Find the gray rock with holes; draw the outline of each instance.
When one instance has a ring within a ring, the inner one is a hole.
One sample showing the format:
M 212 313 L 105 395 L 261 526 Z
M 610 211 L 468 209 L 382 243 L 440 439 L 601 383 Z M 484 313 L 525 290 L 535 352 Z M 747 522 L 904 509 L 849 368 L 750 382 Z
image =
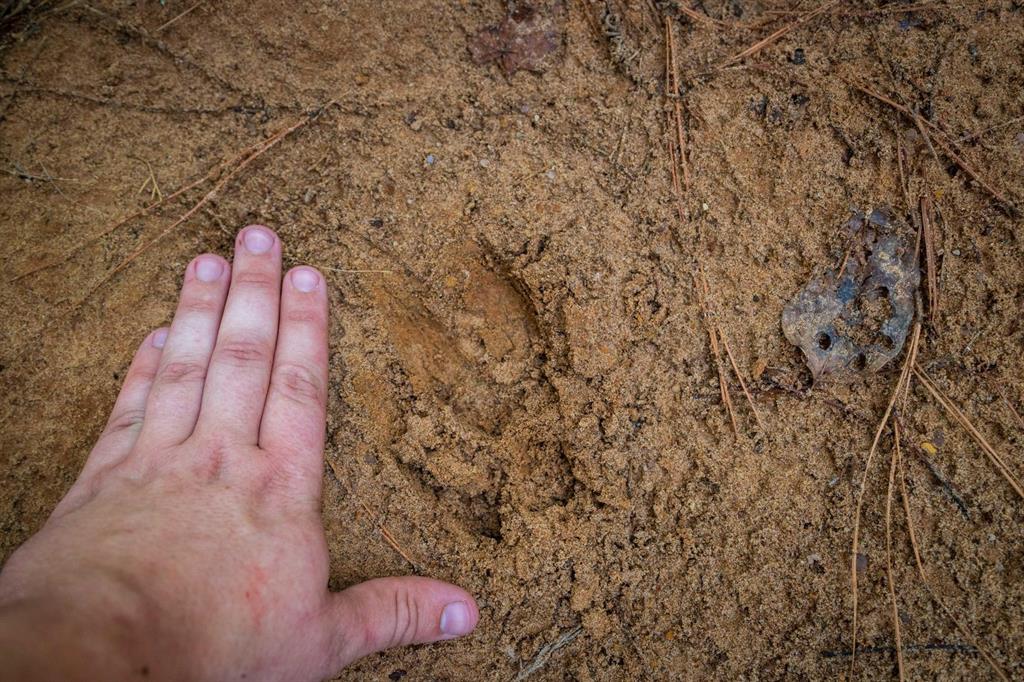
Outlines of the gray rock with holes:
M 802 350 L 815 381 L 826 375 L 878 370 L 899 354 L 904 344 L 915 311 L 915 298 L 920 276 L 913 249 L 909 244 L 907 228 L 891 218 L 886 210 L 875 210 L 867 218 L 856 212 L 847 225 L 850 235 L 850 247 L 838 269 L 831 269 L 812 279 L 791 299 L 782 312 L 782 328 L 787 339 Z M 875 310 L 873 317 L 866 310 Z

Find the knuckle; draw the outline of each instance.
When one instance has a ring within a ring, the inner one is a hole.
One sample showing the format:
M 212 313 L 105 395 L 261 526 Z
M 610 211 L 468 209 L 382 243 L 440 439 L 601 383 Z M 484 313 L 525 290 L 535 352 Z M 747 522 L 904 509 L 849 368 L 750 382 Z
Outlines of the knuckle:
M 141 366 L 138 365 L 130 367 L 125 377 L 125 384 L 144 383 L 152 382 L 156 378 L 157 368 L 154 366 Z
M 204 363 L 193 361 L 172 361 L 163 366 L 158 373 L 157 382 L 163 384 L 183 384 L 201 382 L 205 380 L 207 368 Z
M 220 305 L 218 300 L 212 297 L 197 295 L 190 295 L 182 298 L 179 306 L 180 312 L 188 314 L 208 315 L 218 312 Z
M 241 340 L 223 342 L 216 350 L 215 354 L 218 361 L 237 366 L 248 366 L 269 362 L 269 349 L 266 343 Z
M 324 315 L 320 309 L 311 307 L 292 308 L 285 313 L 284 318 L 286 322 L 302 324 L 320 324 L 324 319 Z
M 323 381 L 319 374 L 306 365 L 299 363 L 282 363 L 275 366 L 271 382 L 271 389 L 288 399 L 306 405 L 323 406 L 325 401 Z
M 413 643 L 416 639 L 419 616 L 419 610 L 418 603 L 410 590 L 403 589 L 396 592 L 394 603 L 395 613 L 394 612 L 395 625 L 392 645 L 403 645 Z
M 137 409 L 126 409 L 112 414 L 104 433 L 109 434 L 129 429 L 140 426 L 143 422 L 145 414 L 145 410 L 141 408 Z
M 265 291 L 277 294 L 280 287 L 279 277 L 257 270 L 242 270 L 236 273 L 233 284 L 242 286 L 260 291 Z

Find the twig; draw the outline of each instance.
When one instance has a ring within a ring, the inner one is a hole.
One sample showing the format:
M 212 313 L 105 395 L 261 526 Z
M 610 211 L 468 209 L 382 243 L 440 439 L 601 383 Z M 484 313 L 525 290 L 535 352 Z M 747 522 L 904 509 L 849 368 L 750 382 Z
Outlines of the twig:
M 941 391 L 919 365 L 915 365 L 914 373 L 928 391 L 950 415 L 965 428 L 986 455 L 995 468 L 1011 486 L 1020 498 L 1024 501 L 1024 488 L 1007 466 L 1002 457 L 989 443 L 964 413 L 947 397 Z
M 28 81 L 13 78 L 0 74 L 0 82 L 22 86 L 12 92 L 11 96 L 33 95 L 40 96 L 48 96 L 96 105 L 147 113 L 175 115 L 220 115 L 228 113 L 238 113 L 242 110 L 241 105 L 235 105 L 219 107 L 178 107 L 166 105 L 150 105 L 95 96 L 84 93 L 52 88 L 36 85 Z
M 79 182 L 71 179 L 51 176 L 48 171 L 44 170 L 45 175 L 41 176 L 29 172 L 22 168 L 17 163 L 12 163 L 15 170 L 11 170 L 4 168 L 0 168 L 0 172 L 23 180 L 48 182 L 53 183 L 58 180 L 68 182 Z
M 857 644 L 858 618 L 858 592 L 857 561 L 859 542 L 860 523 L 865 492 L 873 458 L 886 425 L 897 401 L 901 396 L 906 394 L 917 352 L 921 328 L 921 323 L 918 319 L 914 325 L 912 338 L 900 376 L 895 386 L 883 416 L 879 423 L 866 460 L 856 506 L 850 566 L 853 598 L 853 609 L 851 647 L 850 680 L 855 679 L 855 668 Z
M 723 62 L 721 66 L 729 66 L 760 51 L 794 29 L 810 21 L 838 4 L 839 0 L 830 0 L 817 8 L 802 15 L 793 22 L 779 29 L 755 43 L 746 49 Z
M 382 521 L 376 521 L 382 536 L 389 545 L 406 561 L 415 569 L 419 570 L 416 564 L 402 548 L 386 526 Z M 360 499 L 360 503 L 369 515 L 373 518 L 373 514 L 368 505 Z
M 199 0 L 199 1 L 160 26 L 153 31 L 154 34 L 158 34 L 167 28 L 205 3 L 206 0 Z
M 97 241 L 132 220 L 147 214 L 154 209 L 213 179 L 227 167 L 234 165 L 228 174 L 224 177 L 188 211 L 149 242 L 139 247 L 120 263 L 108 272 L 78 304 L 84 303 L 96 290 L 124 268 L 140 254 L 190 218 L 215 196 L 234 177 L 253 161 L 293 132 L 314 120 L 325 110 L 332 105 L 332 101 L 308 115 L 301 118 L 295 123 L 279 131 L 267 139 L 243 151 L 240 155 L 216 165 L 204 176 L 169 195 L 129 215 L 74 247 L 61 258 L 35 267 L 9 280 L 15 282 L 36 273 L 59 265 L 69 260 L 77 251 Z

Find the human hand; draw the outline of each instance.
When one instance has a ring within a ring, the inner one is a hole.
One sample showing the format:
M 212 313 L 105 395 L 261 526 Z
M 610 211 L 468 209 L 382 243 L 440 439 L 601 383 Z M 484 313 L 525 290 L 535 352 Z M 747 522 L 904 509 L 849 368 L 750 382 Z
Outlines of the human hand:
M 252 225 L 239 233 L 233 267 L 217 255 L 201 255 L 188 266 L 173 326 L 153 332 L 138 348 L 108 423 L 78 479 L 41 530 L 12 555 L 0 576 L 0 668 L 20 679 L 79 679 L 312 680 L 329 676 L 358 657 L 392 646 L 448 639 L 471 632 L 480 616 L 473 598 L 461 588 L 423 577 L 377 578 L 336 593 L 328 593 L 328 553 L 320 516 L 327 381 L 327 295 L 325 279 L 311 267 L 296 267 L 281 280 L 281 241 L 267 228 Z

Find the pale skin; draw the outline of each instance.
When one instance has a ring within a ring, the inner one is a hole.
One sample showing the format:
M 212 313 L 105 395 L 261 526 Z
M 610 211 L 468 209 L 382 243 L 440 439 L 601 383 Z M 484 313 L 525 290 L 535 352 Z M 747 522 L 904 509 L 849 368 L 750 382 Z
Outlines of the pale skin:
M 302 265 L 281 276 L 281 240 L 266 226 L 248 226 L 237 237 L 233 264 L 209 253 L 189 263 L 172 326 L 152 332 L 137 350 L 108 422 L 78 478 L 41 530 L 12 555 L 0 574 L 0 672 L 14 680 L 316 680 L 329 677 L 359 657 L 393 646 L 440 641 L 469 633 L 480 617 L 474 598 L 460 587 L 422 577 L 379 578 L 334 593 L 328 592 L 328 552 L 320 514 L 327 387 L 327 286 L 319 271 Z

